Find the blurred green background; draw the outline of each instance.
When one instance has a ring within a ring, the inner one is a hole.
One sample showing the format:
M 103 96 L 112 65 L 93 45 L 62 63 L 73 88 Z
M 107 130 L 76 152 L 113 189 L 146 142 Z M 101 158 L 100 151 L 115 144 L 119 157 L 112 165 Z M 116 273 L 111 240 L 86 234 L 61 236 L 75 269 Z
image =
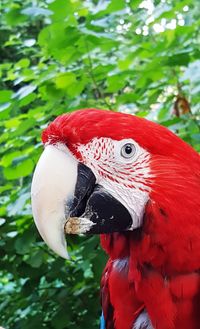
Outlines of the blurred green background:
M 200 151 L 200 42 L 199 27 L 200 0 L 194 0 L 85 0 L 41 0 L 1 0 L 0 51 L 0 140 L 1 147 L 0 178 L 0 324 L 7 328 L 39 328 L 57 329 L 98 328 L 100 311 L 99 285 L 101 273 L 107 258 L 100 249 L 98 237 L 68 237 L 71 261 L 65 261 L 53 254 L 41 240 L 33 223 L 30 204 L 30 186 L 33 169 L 42 150 L 40 138 L 41 132 L 57 115 L 78 109 L 94 107 L 131 113 L 154 120 L 168 127 Z

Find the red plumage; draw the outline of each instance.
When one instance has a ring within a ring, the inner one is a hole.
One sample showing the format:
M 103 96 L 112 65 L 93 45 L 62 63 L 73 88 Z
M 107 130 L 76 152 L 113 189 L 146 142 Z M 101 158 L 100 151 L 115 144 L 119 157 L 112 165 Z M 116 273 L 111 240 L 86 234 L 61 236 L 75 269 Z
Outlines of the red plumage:
M 154 328 L 159 329 L 196 329 L 200 327 L 200 203 L 200 156 L 187 144 L 167 129 L 153 122 L 130 115 L 92 109 L 79 111 L 69 114 L 65 114 L 59 117 L 44 131 L 42 139 L 44 143 L 64 142 L 80 161 L 82 156 L 77 149 L 77 144 L 86 144 L 95 137 L 107 137 L 116 140 L 131 138 L 151 154 L 150 167 L 153 180 L 149 179 L 148 183 L 151 190 L 145 212 L 142 227 L 136 230 L 123 233 L 117 233 L 101 235 L 101 244 L 110 257 L 102 279 L 102 303 L 107 323 L 107 329 L 131 329 L 134 322 L 143 309 L 146 309 Z M 124 264 L 124 269 L 116 271 L 115 266 L 116 260 L 129 258 L 128 265 Z

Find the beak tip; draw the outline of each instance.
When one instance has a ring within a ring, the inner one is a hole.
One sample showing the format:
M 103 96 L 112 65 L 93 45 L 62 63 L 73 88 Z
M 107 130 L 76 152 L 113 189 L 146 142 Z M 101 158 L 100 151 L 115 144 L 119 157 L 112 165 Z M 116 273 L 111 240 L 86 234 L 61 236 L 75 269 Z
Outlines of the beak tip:
M 70 257 L 65 244 L 65 246 L 63 246 L 63 245 L 59 247 L 60 246 L 55 246 L 57 247 L 50 245 L 49 243 L 47 244 L 52 251 L 59 256 L 63 258 L 63 259 L 70 260 Z M 47 243 L 46 240 L 45 242 Z
M 71 259 L 70 258 L 69 253 L 68 255 L 67 245 L 64 234 L 64 232 L 55 236 L 57 235 L 54 235 L 54 239 L 49 240 L 48 238 L 47 240 L 45 236 L 42 237 L 43 239 L 51 250 L 59 256 L 67 260 Z
M 56 251 L 55 249 L 55 252 L 64 259 L 69 260 L 70 258 L 68 251 L 67 252 L 67 247 L 66 242 L 63 246 L 62 244 L 62 248 L 59 248 L 61 249 Z
M 70 260 L 70 257 L 67 251 L 64 253 L 60 254 L 61 257 L 66 260 Z

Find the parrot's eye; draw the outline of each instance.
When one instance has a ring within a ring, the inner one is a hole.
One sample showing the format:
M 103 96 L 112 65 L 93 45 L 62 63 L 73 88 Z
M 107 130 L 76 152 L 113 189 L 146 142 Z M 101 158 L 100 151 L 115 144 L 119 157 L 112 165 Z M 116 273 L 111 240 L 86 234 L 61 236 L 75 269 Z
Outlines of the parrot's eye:
M 121 154 L 124 158 L 128 158 L 127 159 L 132 157 L 135 154 L 136 150 L 135 146 L 133 144 L 129 143 L 128 143 L 124 145 L 123 146 L 121 150 Z

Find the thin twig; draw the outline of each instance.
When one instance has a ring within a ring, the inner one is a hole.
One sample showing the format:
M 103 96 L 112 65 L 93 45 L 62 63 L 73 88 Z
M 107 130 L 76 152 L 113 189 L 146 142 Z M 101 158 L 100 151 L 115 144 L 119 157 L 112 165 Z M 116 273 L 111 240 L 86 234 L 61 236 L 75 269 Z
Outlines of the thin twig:
M 101 98 L 104 102 L 105 104 L 108 108 L 108 109 L 112 110 L 112 108 L 107 100 L 106 100 L 105 96 L 97 83 L 95 77 L 93 73 L 93 64 L 92 59 L 90 55 L 90 51 L 87 41 L 85 41 L 87 52 L 88 59 L 89 63 L 89 68 L 88 72 L 92 81 L 96 91 L 98 94 L 97 93 L 97 98 Z
M 179 97 L 180 96 L 182 96 L 183 95 L 182 86 L 179 80 L 179 78 L 176 70 L 174 69 L 172 69 L 173 74 L 176 78 L 176 82 L 177 80 L 176 85 Z

